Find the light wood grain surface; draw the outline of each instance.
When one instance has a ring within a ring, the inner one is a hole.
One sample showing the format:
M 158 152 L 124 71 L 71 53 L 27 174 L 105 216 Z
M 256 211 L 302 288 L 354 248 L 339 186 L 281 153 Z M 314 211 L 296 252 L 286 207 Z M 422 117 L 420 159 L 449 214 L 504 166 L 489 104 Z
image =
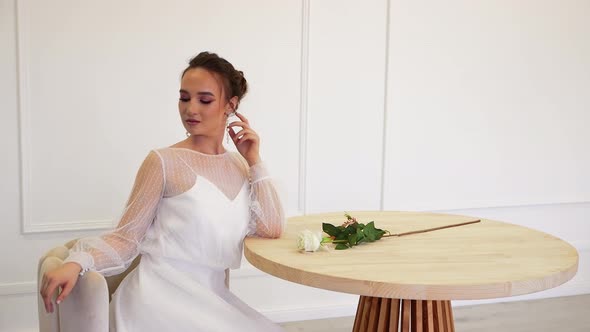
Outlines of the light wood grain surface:
M 245 256 L 252 265 L 274 276 L 297 283 L 324 289 L 368 296 L 406 299 L 443 300 L 481 299 L 513 296 L 540 291 L 555 287 L 571 279 L 578 270 L 578 254 L 575 248 L 563 240 L 539 231 L 507 223 L 483 219 L 480 223 L 430 232 L 399 237 L 385 238 L 373 243 L 363 244 L 347 250 L 324 250 L 312 253 L 302 253 L 296 249 L 297 234 L 304 229 L 321 231 L 321 222 L 328 222 L 338 225 L 345 221 L 342 213 L 326 213 L 289 218 L 285 234 L 279 239 L 248 238 L 245 242 Z M 480 219 L 476 217 L 416 212 L 367 211 L 349 213 L 363 223 L 375 221 L 376 227 L 399 233 Z

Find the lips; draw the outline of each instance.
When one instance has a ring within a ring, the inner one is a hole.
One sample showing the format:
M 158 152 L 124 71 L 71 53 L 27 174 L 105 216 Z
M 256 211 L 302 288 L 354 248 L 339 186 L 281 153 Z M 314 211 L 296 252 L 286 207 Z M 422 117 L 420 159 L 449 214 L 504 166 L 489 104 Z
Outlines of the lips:
M 193 119 L 186 119 L 188 120 L 184 120 L 189 124 L 196 124 L 200 123 L 200 121 Z

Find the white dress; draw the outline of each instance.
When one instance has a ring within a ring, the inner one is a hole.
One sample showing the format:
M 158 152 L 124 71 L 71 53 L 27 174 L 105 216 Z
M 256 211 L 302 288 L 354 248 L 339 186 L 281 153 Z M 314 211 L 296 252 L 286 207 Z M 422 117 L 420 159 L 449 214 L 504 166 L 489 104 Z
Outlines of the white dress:
M 229 291 L 224 282 L 226 269 L 240 267 L 244 237 L 251 235 L 269 237 L 279 237 L 284 227 L 284 215 L 277 193 L 262 163 L 249 167 L 238 153 L 229 152 L 219 155 L 209 155 L 182 148 L 165 148 L 151 151 L 140 168 L 129 201 L 116 229 L 99 237 L 83 238 L 76 243 L 66 260 L 78 263 L 84 269 L 95 270 L 106 276 L 123 272 L 138 254 L 142 255 L 140 263 L 120 284 L 111 301 L 111 331 L 123 332 L 178 331 L 283 331 L 280 327 L 247 305 Z

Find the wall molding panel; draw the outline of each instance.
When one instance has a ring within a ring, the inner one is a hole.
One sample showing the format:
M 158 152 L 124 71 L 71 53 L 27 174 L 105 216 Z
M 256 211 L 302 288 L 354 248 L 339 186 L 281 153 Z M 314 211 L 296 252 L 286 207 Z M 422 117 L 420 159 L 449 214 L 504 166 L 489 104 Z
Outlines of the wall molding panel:
M 29 101 L 31 97 L 29 93 L 29 66 L 26 58 L 30 52 L 30 40 L 27 16 L 22 14 L 28 9 L 26 0 L 16 0 L 16 13 L 17 57 L 18 69 L 17 73 L 18 85 L 18 104 L 20 143 L 21 181 L 21 215 L 22 233 L 29 233 L 35 232 L 35 226 L 30 216 L 31 206 L 30 202 L 31 184 L 31 162 L 32 144 L 30 135 L 31 129 L 31 113 Z
M 309 85 L 309 44 L 310 0 L 302 0 L 301 44 L 301 78 L 300 99 L 299 148 L 299 182 L 298 209 L 305 214 L 306 212 L 307 170 L 307 163 L 308 133 L 307 129 L 308 125 L 308 98 L 307 100 Z
M 32 130 L 31 118 L 32 118 L 30 84 L 30 74 L 29 59 L 31 52 L 29 21 L 27 13 L 30 9 L 30 0 L 15 0 L 16 8 L 15 13 L 17 25 L 16 24 L 17 58 L 18 104 L 20 149 L 21 179 L 21 230 L 22 234 L 53 232 L 80 231 L 107 229 L 113 226 L 113 220 L 98 219 L 80 220 L 52 223 L 36 222 L 33 218 L 31 212 L 33 208 L 31 195 L 33 191 L 32 168 L 33 150 L 31 134 Z
M 587 37 L 589 5 L 568 1 L 559 4 L 554 2 L 521 1 L 509 11 L 500 3 L 483 4 L 451 0 L 451 4 L 425 4 L 408 1 L 393 2 L 390 8 L 390 35 L 387 95 L 387 142 L 384 184 L 384 210 L 439 210 L 581 202 L 590 200 L 590 156 L 586 142 L 590 141 L 590 135 L 582 123 L 590 123 L 590 62 L 586 61 L 590 53 L 590 42 Z
M 345 210 L 378 210 L 380 206 L 381 188 L 384 97 L 387 12 L 388 1 L 384 0 L 361 2 L 354 0 L 330 1 L 310 2 L 309 72 L 308 107 L 306 182 L 305 213 Z
M 382 134 L 382 138 L 381 142 L 382 146 L 381 159 L 381 181 L 380 192 L 379 209 L 383 211 L 385 203 L 385 191 L 387 171 L 386 164 L 387 160 L 388 136 L 388 94 L 389 72 L 390 33 L 391 25 L 390 19 L 391 17 L 391 0 L 387 0 L 386 4 L 385 41 L 384 39 L 385 47 L 384 62 L 383 103 L 383 113 Z
M 63 232 L 101 230 L 110 229 L 116 223 L 118 219 L 94 218 L 86 218 L 74 219 L 57 217 L 52 220 L 46 220 L 39 216 L 39 194 L 39 190 L 47 191 L 49 187 L 43 186 L 33 175 L 37 175 L 33 166 L 40 167 L 35 162 L 38 152 L 39 138 L 33 138 L 35 116 L 32 101 L 35 97 L 31 91 L 32 70 L 29 60 L 37 46 L 34 41 L 31 25 L 37 23 L 31 21 L 31 12 L 38 9 L 33 8 L 34 0 L 15 0 L 16 37 L 18 101 L 18 114 L 20 165 L 20 190 L 21 234 L 29 234 L 51 232 Z M 299 93 L 298 154 L 299 160 L 297 188 L 289 188 L 297 190 L 296 209 L 305 213 L 306 191 L 307 139 L 307 108 L 309 48 L 309 22 L 310 0 L 302 0 L 299 4 L 301 18 L 299 24 L 299 42 L 301 46 L 299 61 L 300 67 L 298 74 L 300 80 Z
M 63 232 L 86 231 L 103 230 L 112 229 L 115 224 L 115 220 L 106 219 L 104 220 L 72 221 L 72 222 L 55 223 L 23 224 L 23 233 L 28 234 L 42 233 L 55 232 Z
M 33 294 L 37 292 L 36 285 L 36 281 L 25 281 L 27 282 L 5 283 L 0 283 L 0 296 L 19 295 L 29 295 Z

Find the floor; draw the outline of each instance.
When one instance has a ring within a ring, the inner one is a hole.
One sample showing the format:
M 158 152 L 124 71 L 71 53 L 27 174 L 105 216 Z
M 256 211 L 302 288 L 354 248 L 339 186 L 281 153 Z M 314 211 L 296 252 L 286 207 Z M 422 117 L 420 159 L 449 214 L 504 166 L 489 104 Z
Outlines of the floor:
M 455 327 L 457 332 L 489 332 L 493 331 L 514 332 L 550 331 L 571 332 L 590 332 L 590 294 L 584 295 L 539 300 L 455 307 L 453 311 L 455 318 Z M 354 317 L 343 317 L 338 318 L 282 323 L 287 332 L 350 332 L 354 321 Z

